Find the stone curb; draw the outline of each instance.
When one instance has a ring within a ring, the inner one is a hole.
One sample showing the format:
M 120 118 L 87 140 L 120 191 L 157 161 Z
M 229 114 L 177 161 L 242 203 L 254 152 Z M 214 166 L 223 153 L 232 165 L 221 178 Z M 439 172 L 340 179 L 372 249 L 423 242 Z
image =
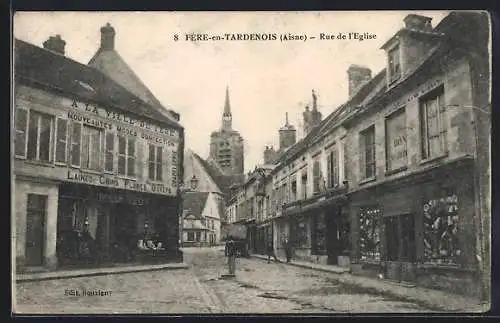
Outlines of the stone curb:
M 466 306 L 459 301 L 454 301 L 443 304 L 441 297 L 440 298 L 440 302 L 436 303 L 435 297 L 429 295 L 433 290 L 425 289 L 425 296 L 420 297 L 416 295 L 408 295 L 407 293 L 392 289 L 390 285 L 394 286 L 397 284 L 390 282 L 375 282 L 378 284 L 370 284 L 367 286 L 363 283 L 354 281 L 355 277 L 348 271 L 342 271 L 335 267 L 329 268 L 316 267 L 314 264 L 291 263 L 281 262 L 281 263 L 293 266 L 337 274 L 346 274 L 346 276 L 342 276 L 336 279 L 339 283 L 356 286 L 359 286 L 368 290 L 376 290 L 382 294 L 403 299 L 411 302 L 415 302 L 430 308 L 439 312 L 443 312 L 448 311 L 466 313 L 474 313 L 485 312 L 489 310 L 487 304 L 473 304 L 474 300 L 469 300 Z M 267 260 L 267 256 L 257 255 L 251 255 L 251 257 L 263 260 Z M 414 289 L 419 287 L 411 287 L 401 285 L 396 287 L 408 289 Z M 449 293 L 448 297 L 453 298 L 462 298 Z
M 189 265 L 182 263 L 177 264 L 147 265 L 123 267 L 100 268 L 77 270 L 60 271 L 50 272 L 34 273 L 16 274 L 16 282 L 24 282 L 50 280 L 84 277 L 108 275 L 125 273 L 129 273 L 150 271 L 169 270 L 188 269 Z

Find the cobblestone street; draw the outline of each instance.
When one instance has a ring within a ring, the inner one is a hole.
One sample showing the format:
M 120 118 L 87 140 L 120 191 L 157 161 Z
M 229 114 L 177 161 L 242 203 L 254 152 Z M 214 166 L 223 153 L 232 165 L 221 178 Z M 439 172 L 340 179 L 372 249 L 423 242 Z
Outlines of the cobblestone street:
M 333 274 L 295 267 L 280 263 L 270 263 L 254 258 L 249 259 L 239 258 L 237 262 L 237 277 L 230 279 L 221 278 L 226 272 L 224 253 L 222 248 L 187 248 L 185 252 L 185 261 L 192 265 L 191 269 L 170 270 L 120 274 L 113 275 L 17 283 L 17 303 L 15 313 L 64 313 L 85 314 L 90 313 L 203 313 L 325 313 L 410 312 L 427 312 L 431 309 L 397 299 L 382 296 L 362 289 L 345 286 L 336 282 L 333 278 Z M 97 290 L 107 294 L 102 296 L 67 295 L 84 291 Z

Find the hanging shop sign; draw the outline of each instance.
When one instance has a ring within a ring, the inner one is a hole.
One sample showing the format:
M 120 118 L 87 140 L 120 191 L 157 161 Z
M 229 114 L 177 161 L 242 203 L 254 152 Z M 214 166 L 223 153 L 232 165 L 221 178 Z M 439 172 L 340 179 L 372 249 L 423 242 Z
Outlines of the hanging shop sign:
M 176 191 L 171 187 L 177 187 L 174 185 L 170 185 L 162 183 L 153 183 L 129 179 L 120 178 L 115 176 L 99 174 L 89 173 L 78 170 L 68 170 L 66 180 L 70 182 L 99 186 L 129 190 L 139 192 L 156 194 L 172 196 L 176 194 Z

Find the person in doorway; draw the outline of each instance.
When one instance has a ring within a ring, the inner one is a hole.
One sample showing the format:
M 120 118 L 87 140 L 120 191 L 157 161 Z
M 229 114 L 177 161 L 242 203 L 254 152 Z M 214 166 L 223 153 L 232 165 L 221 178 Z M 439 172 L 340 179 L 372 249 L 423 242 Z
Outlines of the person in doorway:
M 271 255 L 274 259 L 274 261 L 278 262 L 279 260 L 277 258 L 276 254 L 275 254 L 273 245 L 271 241 L 269 241 L 266 248 L 267 254 L 268 257 L 267 262 L 270 263 Z
M 236 263 L 236 258 L 237 254 L 236 245 L 231 236 L 226 243 L 225 248 L 225 254 L 227 258 L 228 262 L 228 266 L 229 274 L 230 277 L 235 277 Z
M 284 249 L 286 258 L 286 262 L 288 263 L 291 261 L 292 257 L 292 249 L 291 244 L 288 238 L 286 236 L 283 243 L 283 245 Z

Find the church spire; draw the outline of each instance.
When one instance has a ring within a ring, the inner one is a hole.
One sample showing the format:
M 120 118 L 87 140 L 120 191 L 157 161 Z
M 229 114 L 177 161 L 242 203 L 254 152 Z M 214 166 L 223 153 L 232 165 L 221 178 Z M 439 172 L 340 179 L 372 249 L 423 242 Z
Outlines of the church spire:
M 231 116 L 230 104 L 229 93 L 229 89 L 227 85 L 226 90 L 226 94 L 224 108 L 223 116 Z
M 222 117 L 222 129 L 225 130 L 231 130 L 232 126 L 232 116 L 231 112 L 229 94 L 229 89 L 227 85 L 226 90 L 226 94 L 225 98 L 224 109 Z

